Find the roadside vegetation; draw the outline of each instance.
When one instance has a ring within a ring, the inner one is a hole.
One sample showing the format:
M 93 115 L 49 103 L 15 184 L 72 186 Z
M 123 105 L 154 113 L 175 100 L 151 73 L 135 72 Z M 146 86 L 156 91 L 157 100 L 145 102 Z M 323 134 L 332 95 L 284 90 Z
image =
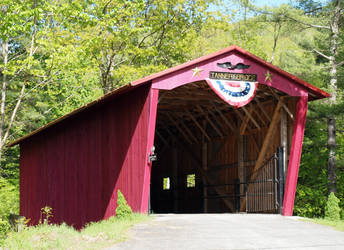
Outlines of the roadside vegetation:
M 306 220 L 311 221 L 315 223 L 333 227 L 335 229 L 340 231 L 344 231 L 344 210 L 341 210 L 339 204 L 339 200 L 335 195 L 334 193 L 331 193 L 328 198 L 325 209 L 325 217 L 323 218 L 318 218 L 308 219 Z
M 344 220 L 331 221 L 331 220 L 320 218 L 314 218 L 316 219 L 311 219 L 309 220 L 315 223 L 324 225 L 332 227 L 337 230 L 342 231 L 344 232 Z
M 84 228 L 79 231 L 63 223 L 60 225 L 50 224 L 49 221 L 52 216 L 53 218 L 53 210 L 49 207 L 44 207 L 41 211 L 41 218 L 43 218 L 37 226 L 26 226 L 27 221 L 17 221 L 17 225 L 9 232 L 6 239 L 2 242 L 4 249 L 89 249 L 102 249 L 113 245 L 126 239 L 128 230 L 134 225 L 141 222 L 148 221 L 150 218 L 146 215 L 134 213 L 126 201 L 122 193 L 118 189 L 118 197 L 117 202 L 116 217 L 112 216 L 106 220 L 88 223 Z M 21 229 L 19 224 L 23 224 Z
M 136 214 L 135 213 L 120 219 L 115 217 L 114 217 L 98 222 L 94 222 L 87 225 L 80 231 L 75 230 L 75 229 L 64 224 L 59 225 L 43 224 L 27 227 L 18 232 L 10 232 L 3 245 L 4 249 L 102 249 L 113 245 L 128 238 L 127 231 L 135 224 L 149 220 L 148 215 Z

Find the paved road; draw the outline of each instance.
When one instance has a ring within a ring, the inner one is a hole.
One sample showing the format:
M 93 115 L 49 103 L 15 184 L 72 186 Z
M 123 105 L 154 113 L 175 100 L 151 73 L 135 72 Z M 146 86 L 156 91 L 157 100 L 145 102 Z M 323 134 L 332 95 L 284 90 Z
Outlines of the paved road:
M 335 231 L 329 227 L 302 221 L 294 217 L 284 217 L 277 215 L 229 214 L 167 214 L 165 215 L 154 215 L 155 218 L 150 222 L 136 225 L 130 232 L 130 239 L 112 247 L 111 250 L 133 250 L 137 249 L 148 250 L 162 249 L 165 250 L 174 249 L 179 250 L 188 249 L 192 250 L 211 249 L 295 249 L 317 250 L 322 249 L 344 249 L 344 232 Z

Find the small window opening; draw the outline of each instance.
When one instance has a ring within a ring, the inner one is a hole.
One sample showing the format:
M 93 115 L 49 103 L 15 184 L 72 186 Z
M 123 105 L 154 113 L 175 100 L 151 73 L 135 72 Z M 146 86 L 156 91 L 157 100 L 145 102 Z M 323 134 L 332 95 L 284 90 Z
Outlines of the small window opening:
M 169 177 L 165 177 L 164 179 L 163 177 L 163 190 L 170 190 L 170 178 Z
M 195 174 L 188 174 L 187 177 L 186 184 L 187 188 L 190 188 L 195 187 Z

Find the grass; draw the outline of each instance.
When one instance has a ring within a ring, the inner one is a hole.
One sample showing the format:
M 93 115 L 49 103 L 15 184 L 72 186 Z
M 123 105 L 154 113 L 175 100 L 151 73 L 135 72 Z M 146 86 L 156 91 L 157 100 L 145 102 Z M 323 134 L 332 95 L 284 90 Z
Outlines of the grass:
M 36 226 L 28 227 L 19 232 L 11 232 L 4 243 L 4 249 L 101 249 L 115 244 L 126 239 L 128 230 L 135 224 L 149 220 L 148 215 L 137 214 L 133 214 L 123 219 L 119 219 L 112 217 L 107 220 L 91 223 L 85 226 L 85 228 L 80 231 L 75 230 L 75 229 L 64 224 L 58 225 L 47 225 L 43 224 Z
M 333 221 L 325 219 L 319 218 L 316 218 L 312 219 L 306 219 L 306 221 L 310 221 L 315 223 L 332 227 L 337 230 L 340 231 L 344 231 L 344 222 L 343 220 Z

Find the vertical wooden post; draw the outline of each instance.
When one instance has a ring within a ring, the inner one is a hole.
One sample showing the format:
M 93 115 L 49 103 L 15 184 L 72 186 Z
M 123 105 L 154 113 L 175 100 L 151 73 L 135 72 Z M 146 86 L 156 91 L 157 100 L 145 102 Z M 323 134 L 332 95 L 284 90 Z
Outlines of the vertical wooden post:
M 281 117 L 280 122 L 280 137 L 281 145 L 283 152 L 282 151 L 283 156 L 284 176 L 286 176 L 287 166 L 287 145 L 288 140 L 287 115 L 285 110 L 283 109 L 281 109 L 280 114 Z
M 204 136 L 202 133 L 202 169 L 204 170 L 205 174 L 207 174 L 208 156 L 208 146 Z M 203 212 L 206 213 L 208 212 L 208 199 L 206 198 L 208 195 L 208 190 L 207 186 L 208 184 L 207 180 L 205 176 L 203 176 Z M 204 130 L 206 130 L 206 121 L 204 121 L 203 126 Z
M 241 183 L 243 183 L 247 180 L 245 180 L 244 161 L 244 156 L 243 139 L 243 135 L 240 134 L 240 130 L 237 133 L 237 147 L 238 157 L 237 155 L 238 161 L 238 177 L 240 184 L 239 195 L 243 195 L 244 193 L 244 185 Z M 244 198 L 241 198 L 240 196 L 240 204 L 242 204 Z M 238 127 L 240 128 L 240 126 Z
M 145 165 L 143 166 L 144 170 L 142 193 L 141 205 L 140 212 L 143 213 L 147 213 L 148 211 L 149 197 L 150 190 L 151 170 L 151 163 L 149 163 L 149 154 L 154 143 L 155 130 L 156 124 L 156 119 L 157 109 L 159 90 L 157 89 L 152 89 L 151 87 L 150 91 L 149 102 L 149 113 L 148 122 L 147 135 L 146 154 Z M 141 146 L 144 147 L 144 145 Z
M 172 184 L 171 186 L 173 190 L 173 202 L 174 212 L 177 213 L 178 211 L 178 199 L 179 197 L 178 192 L 179 194 L 178 185 L 178 152 L 177 147 L 175 142 L 172 149 L 172 159 L 173 171 L 171 184 Z
M 202 167 L 204 170 L 207 175 L 207 160 L 208 150 L 207 143 L 203 141 L 202 144 Z M 203 184 L 204 182 L 203 191 L 203 197 L 204 195 L 203 203 L 204 213 L 207 213 L 208 211 L 208 200 L 206 197 L 208 196 L 208 192 L 207 183 L 204 177 L 203 178 Z
M 283 210 L 282 214 L 285 216 L 292 216 L 293 212 L 295 196 L 298 174 L 301 155 L 304 132 L 306 119 L 306 115 L 308 107 L 308 96 L 301 96 L 298 101 L 296 111 L 296 115 L 294 123 L 294 127 L 290 155 L 286 181 L 283 206 Z

